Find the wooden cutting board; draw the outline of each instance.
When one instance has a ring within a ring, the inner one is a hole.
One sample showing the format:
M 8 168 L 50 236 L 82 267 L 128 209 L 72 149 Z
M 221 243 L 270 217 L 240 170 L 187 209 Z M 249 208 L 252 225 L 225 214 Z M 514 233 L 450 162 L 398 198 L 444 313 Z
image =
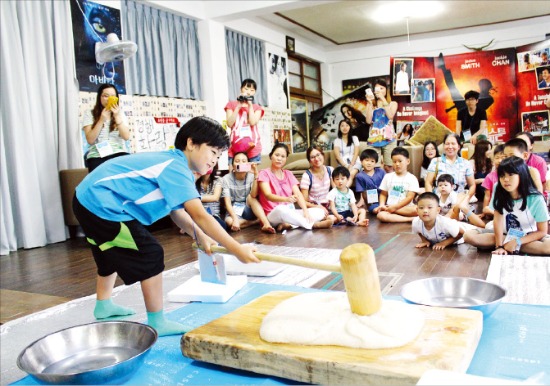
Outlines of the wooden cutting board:
M 264 316 L 280 302 L 298 294 L 294 292 L 273 291 L 224 316 L 185 334 L 181 341 L 182 354 L 192 359 L 308 383 L 329 384 L 415 384 L 426 370 L 436 369 L 466 372 L 481 337 L 483 319 L 481 312 L 468 310 L 419 306 L 426 315 L 426 321 L 423 329 L 416 340 L 400 348 L 371 350 L 332 346 L 311 346 L 269 343 L 260 339 L 259 330 Z

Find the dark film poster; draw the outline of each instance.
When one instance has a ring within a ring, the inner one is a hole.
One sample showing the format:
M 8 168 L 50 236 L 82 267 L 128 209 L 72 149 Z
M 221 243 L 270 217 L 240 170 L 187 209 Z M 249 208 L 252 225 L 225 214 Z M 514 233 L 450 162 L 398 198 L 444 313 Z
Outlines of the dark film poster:
M 454 132 L 456 128 L 456 120 L 458 111 L 466 107 L 464 95 L 467 91 L 472 90 L 479 92 L 480 96 L 477 108 L 486 110 L 489 135 L 491 141 L 505 141 L 512 137 L 519 129 L 518 125 L 516 99 L 516 52 L 514 48 L 500 50 L 475 52 L 449 56 L 441 55 L 435 59 L 436 97 L 437 113 L 437 119 Z
M 366 88 L 371 88 L 372 84 L 369 82 L 326 105 L 319 109 L 312 112 L 310 116 L 310 132 L 309 134 L 310 144 L 317 146 L 324 150 L 332 150 L 334 139 L 338 138 L 337 137 L 339 122 L 346 118 L 350 120 L 352 128 L 351 134 L 358 137 L 359 141 L 367 141 L 369 130 L 369 126 L 366 122 L 365 111 L 366 113 L 366 99 L 365 92 Z M 389 76 L 385 77 L 389 81 Z
M 105 42 L 109 33 L 115 33 L 121 39 L 120 11 L 116 9 L 85 0 L 70 0 L 73 29 L 77 77 L 80 91 L 95 92 L 102 83 L 114 84 L 120 94 L 126 94 L 123 61 L 111 62 L 100 65 L 95 61 L 95 42 Z

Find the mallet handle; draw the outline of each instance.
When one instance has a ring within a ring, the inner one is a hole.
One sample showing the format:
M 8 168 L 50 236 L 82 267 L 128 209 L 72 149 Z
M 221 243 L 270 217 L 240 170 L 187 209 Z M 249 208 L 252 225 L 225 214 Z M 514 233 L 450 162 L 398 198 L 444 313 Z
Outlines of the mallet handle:
M 332 272 L 341 272 L 341 268 L 340 265 L 314 262 L 305 260 L 272 254 L 258 252 L 254 252 L 254 255 L 259 259 L 263 261 L 269 261 L 279 263 L 304 267 L 309 268 L 322 270 Z M 225 248 L 220 246 L 212 246 L 211 249 L 214 252 L 224 253 L 229 254 L 233 254 Z M 198 249 L 197 243 L 193 243 L 193 248 Z

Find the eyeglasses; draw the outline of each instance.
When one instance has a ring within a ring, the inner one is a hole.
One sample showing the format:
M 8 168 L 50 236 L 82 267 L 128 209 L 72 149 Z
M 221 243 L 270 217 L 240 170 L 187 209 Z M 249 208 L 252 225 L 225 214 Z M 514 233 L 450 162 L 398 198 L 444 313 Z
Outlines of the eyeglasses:
M 310 159 L 314 159 L 319 158 L 323 156 L 320 152 L 319 154 L 313 155 L 315 156 L 310 156 Z

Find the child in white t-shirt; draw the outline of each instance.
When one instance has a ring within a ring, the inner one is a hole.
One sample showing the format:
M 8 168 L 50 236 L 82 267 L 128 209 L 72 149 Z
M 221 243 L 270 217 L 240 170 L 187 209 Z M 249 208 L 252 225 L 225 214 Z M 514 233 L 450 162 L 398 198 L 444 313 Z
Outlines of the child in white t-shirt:
M 452 208 L 456 205 L 458 196 L 455 190 L 454 178 L 449 174 L 443 174 L 438 177 L 437 183 L 437 195 L 439 199 L 439 205 L 441 209 L 441 215 L 445 216 L 450 217 L 452 212 Z
M 380 186 L 380 206 L 374 210 L 379 220 L 383 222 L 411 222 L 416 215 L 416 207 L 413 201 L 419 190 L 419 184 L 417 178 L 412 174 L 407 171 L 407 167 L 410 163 L 408 151 L 401 147 L 396 147 L 391 154 L 394 172 L 386 174 L 383 179 Z
M 418 217 L 414 218 L 412 224 L 412 231 L 420 236 L 421 243 L 417 244 L 416 248 L 430 247 L 435 250 L 443 250 L 448 246 L 461 240 L 465 230 L 460 226 L 459 222 L 448 217 L 440 215 L 441 209 L 438 196 L 431 192 L 425 192 L 420 195 L 417 202 L 417 209 Z
M 461 221 L 465 220 L 476 227 L 485 228 L 485 223 L 481 218 L 472 211 L 467 200 L 460 201 L 458 193 L 454 190 L 456 187 L 453 176 L 449 174 L 441 174 L 437 181 L 437 195 L 439 199 L 439 204 L 441 208 L 441 215 L 452 219 Z
M 327 198 L 329 201 L 330 217 L 335 225 L 340 224 L 349 224 L 363 226 L 368 226 L 369 221 L 366 217 L 366 210 L 363 208 L 357 208 L 356 201 L 354 193 L 347 185 L 350 175 L 350 173 L 348 169 L 342 166 L 336 167 L 332 173 L 332 177 L 335 187 L 327 194 Z

